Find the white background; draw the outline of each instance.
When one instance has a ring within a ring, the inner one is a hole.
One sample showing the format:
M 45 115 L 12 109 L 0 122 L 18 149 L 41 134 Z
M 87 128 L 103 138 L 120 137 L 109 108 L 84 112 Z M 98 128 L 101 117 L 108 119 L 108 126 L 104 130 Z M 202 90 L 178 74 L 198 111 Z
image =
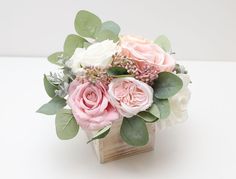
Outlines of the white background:
M 22 56 L 22 58 L 12 58 L 0 57 L 0 74 L 1 78 L 0 99 L 0 179 L 98 179 L 102 178 L 129 179 L 159 178 L 164 179 L 236 179 L 236 143 L 235 90 L 236 63 L 223 61 L 236 61 L 235 45 L 236 39 L 236 0 L 161 0 L 88 0 L 84 1 L 78 0 L 0 0 L 0 56 Z M 188 60 L 221 60 L 221 62 L 210 62 L 182 61 L 189 71 L 193 84 L 191 84 L 192 97 L 189 107 L 189 120 L 184 123 L 158 133 L 156 143 L 156 151 L 134 156 L 102 165 L 97 162 L 95 155 L 90 145 L 86 145 L 87 140 L 82 130 L 76 138 L 68 141 L 62 141 L 57 139 L 54 126 L 54 117 L 35 113 L 39 106 L 49 100 L 44 90 L 41 76 L 55 67 L 49 64 L 45 58 L 25 58 L 25 56 L 46 56 L 55 51 L 61 50 L 66 34 L 74 33 L 73 24 L 74 18 L 79 9 L 87 9 L 95 13 L 104 20 L 113 20 L 121 25 L 122 33 L 134 34 L 153 39 L 160 34 L 166 34 L 170 39 L 179 59 Z
M 120 25 L 124 34 L 133 34 L 143 36 L 147 38 L 153 39 L 162 34 L 166 34 L 172 42 L 174 51 L 177 52 L 178 59 L 191 60 L 231 60 L 236 61 L 235 45 L 236 39 L 236 0 L 137 0 L 42 0 L 0 0 L 0 56 L 48 56 L 50 53 L 61 50 L 66 36 L 67 35 L 74 32 L 73 24 L 76 13 L 81 9 L 86 9 L 92 11 L 104 20 L 113 20 Z

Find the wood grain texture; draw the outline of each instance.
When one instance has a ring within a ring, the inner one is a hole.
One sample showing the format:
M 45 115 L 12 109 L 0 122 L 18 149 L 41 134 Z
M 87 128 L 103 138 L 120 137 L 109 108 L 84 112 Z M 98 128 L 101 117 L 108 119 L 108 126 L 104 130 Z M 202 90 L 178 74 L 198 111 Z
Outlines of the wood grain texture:
M 134 147 L 127 144 L 123 141 L 120 135 L 120 129 L 122 121 L 123 120 L 116 122 L 113 124 L 109 133 L 105 138 L 97 140 L 95 140 L 91 142 L 100 163 L 104 163 L 106 162 L 115 160 L 130 156 L 141 153 L 151 151 L 154 149 L 156 128 L 156 123 L 148 124 L 147 123 L 147 127 L 149 134 L 149 142 L 144 146 L 138 147 Z M 90 140 L 90 138 L 95 134 L 92 132 L 87 132 L 87 134 Z

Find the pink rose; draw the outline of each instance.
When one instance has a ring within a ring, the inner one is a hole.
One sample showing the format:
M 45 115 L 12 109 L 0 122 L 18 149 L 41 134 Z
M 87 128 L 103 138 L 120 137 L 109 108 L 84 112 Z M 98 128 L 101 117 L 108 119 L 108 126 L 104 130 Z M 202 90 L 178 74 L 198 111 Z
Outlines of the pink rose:
M 87 82 L 83 83 L 83 84 L 76 80 L 74 80 L 71 84 L 68 91 L 69 95 L 67 102 L 68 104 L 71 108 L 74 116 L 77 122 L 83 129 L 90 130 L 98 130 L 106 126 L 111 125 L 113 121 L 117 120 L 121 117 L 120 116 L 116 109 L 112 106 L 108 99 L 108 95 L 105 86 L 101 83 L 93 84 L 89 82 Z
M 131 36 L 123 36 L 121 39 L 121 44 L 120 42 L 121 50 L 121 54 L 128 57 L 132 59 L 136 62 L 140 69 L 140 70 L 144 69 L 148 66 L 147 65 L 151 66 L 155 66 L 158 73 L 161 72 L 165 71 L 172 72 L 175 66 L 175 60 L 172 56 L 167 53 L 160 47 L 152 42 L 145 39 L 135 37 Z
M 152 105 L 153 101 L 153 90 L 150 86 L 143 82 L 137 80 L 131 77 L 126 77 L 124 78 L 119 78 L 113 79 L 109 85 L 109 89 L 108 92 L 110 96 L 111 103 L 115 106 L 122 116 L 128 117 L 129 118 L 135 115 L 141 111 L 145 111 L 147 109 Z

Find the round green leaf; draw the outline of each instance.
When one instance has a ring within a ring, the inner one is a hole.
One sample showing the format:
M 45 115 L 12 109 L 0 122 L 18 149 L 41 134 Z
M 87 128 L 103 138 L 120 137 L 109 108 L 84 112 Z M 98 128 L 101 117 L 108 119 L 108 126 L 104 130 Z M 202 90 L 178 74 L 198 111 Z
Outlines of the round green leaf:
M 69 35 L 68 35 L 65 41 L 64 46 L 64 52 L 67 56 L 71 57 L 73 55 L 76 48 L 83 48 L 85 42 L 88 42 L 85 39 L 77 35 L 71 34 Z
M 59 110 L 65 106 L 66 106 L 66 100 L 57 96 L 56 96 L 53 98 L 47 103 L 40 107 L 37 111 L 39 113 L 45 114 L 48 115 L 52 115 L 56 114 Z
M 112 21 L 107 21 L 103 23 L 101 27 L 101 30 L 100 31 L 108 30 L 113 32 L 113 33 L 118 35 L 120 31 L 120 29 L 119 25 Z
M 160 118 L 167 118 L 169 116 L 170 112 L 170 105 L 168 99 L 158 99 L 154 97 L 154 103 L 158 106 L 160 113 Z
M 107 126 L 97 132 L 95 136 L 91 137 L 93 138 L 91 139 L 86 143 L 88 143 L 94 140 L 99 139 L 106 137 L 110 130 L 111 126 L 109 126 L 111 125 Z
M 155 43 L 161 47 L 164 51 L 169 52 L 171 49 L 171 44 L 169 40 L 165 35 L 162 35 L 158 37 L 154 42 Z
M 94 38 L 95 33 L 101 28 L 101 20 L 95 15 L 85 10 L 82 10 L 77 13 L 76 18 L 74 24 L 75 28 L 77 33 L 83 37 L 87 37 Z
M 148 143 L 149 137 L 148 131 L 145 123 L 143 119 L 137 116 L 134 116 L 130 118 L 124 118 L 121 126 L 120 133 L 121 136 L 124 141 L 128 144 L 134 146 L 143 146 Z
M 113 42 L 117 42 L 119 40 L 118 35 L 113 32 L 109 30 L 101 30 L 103 31 L 98 31 L 95 35 L 97 41 L 99 42 L 109 39 L 109 40 L 113 40 Z
M 61 109 L 61 110 L 57 112 L 56 117 L 55 123 L 56 127 L 56 132 L 58 137 L 63 140 L 67 140 L 72 138 L 76 136 L 79 130 L 79 126 L 76 122 L 75 118 L 74 117 L 71 113 L 70 110 L 65 109 Z
M 62 58 L 64 57 L 64 53 L 62 52 L 56 52 L 54 53 L 49 56 L 48 57 L 48 61 L 52 63 L 53 64 L 60 65 L 58 66 L 63 66 Z
M 162 72 L 158 74 L 158 78 L 154 81 L 154 94 L 156 98 L 161 99 L 166 99 L 172 96 L 173 96 L 182 88 L 183 84 L 182 80 L 176 75 L 172 73 L 168 72 Z
M 49 97 L 54 97 L 55 95 L 55 90 L 59 89 L 57 88 L 58 87 L 53 84 L 48 80 L 46 75 L 44 75 L 43 82 L 44 82 L 44 86 L 45 90 Z

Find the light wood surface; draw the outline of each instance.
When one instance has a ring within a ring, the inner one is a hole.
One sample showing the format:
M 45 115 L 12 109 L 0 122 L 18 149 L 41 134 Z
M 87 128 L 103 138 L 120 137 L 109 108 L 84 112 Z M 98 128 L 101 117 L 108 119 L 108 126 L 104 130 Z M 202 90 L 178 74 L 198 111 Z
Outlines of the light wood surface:
M 98 159 L 100 163 L 104 163 L 106 162 L 115 160 L 130 156 L 141 153 L 151 151 L 153 150 L 155 145 L 156 127 L 156 123 L 151 124 L 147 124 L 147 128 L 149 133 L 149 141 L 145 146 L 137 147 L 131 146 L 124 142 L 121 137 L 120 134 L 120 129 L 122 121 L 121 119 L 120 121 L 118 121 L 113 124 L 109 133 L 105 138 L 101 139 L 95 140 L 91 142 Z M 93 132 L 87 132 L 88 138 L 90 139 L 95 133 Z

